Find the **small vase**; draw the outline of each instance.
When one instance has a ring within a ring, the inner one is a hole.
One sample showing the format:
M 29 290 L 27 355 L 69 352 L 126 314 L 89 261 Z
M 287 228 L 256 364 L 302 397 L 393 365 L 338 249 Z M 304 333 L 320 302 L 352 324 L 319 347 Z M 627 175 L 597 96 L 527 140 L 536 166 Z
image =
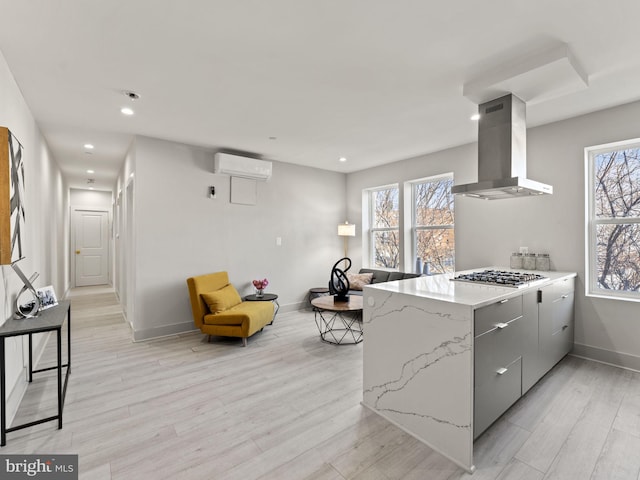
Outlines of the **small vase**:
M 261 298 L 262 298 L 264 294 L 263 293 L 263 289 L 256 289 L 256 297 Z

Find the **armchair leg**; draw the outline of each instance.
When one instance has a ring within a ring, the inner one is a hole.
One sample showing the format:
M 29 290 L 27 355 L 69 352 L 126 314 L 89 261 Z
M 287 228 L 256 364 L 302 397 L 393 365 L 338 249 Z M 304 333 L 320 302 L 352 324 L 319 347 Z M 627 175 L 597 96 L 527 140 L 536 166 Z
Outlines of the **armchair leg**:
M 243 347 L 246 347 L 247 345 L 247 339 L 246 337 L 242 337 Z

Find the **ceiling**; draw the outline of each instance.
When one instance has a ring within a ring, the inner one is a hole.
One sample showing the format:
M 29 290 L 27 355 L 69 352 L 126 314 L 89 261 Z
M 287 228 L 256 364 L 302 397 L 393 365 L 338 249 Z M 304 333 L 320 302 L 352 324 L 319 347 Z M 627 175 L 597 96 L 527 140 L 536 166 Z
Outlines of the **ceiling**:
M 234 149 L 269 159 L 343 172 L 355 171 L 477 140 L 477 126 L 468 118 L 477 111 L 477 103 L 463 94 L 464 87 L 536 53 L 565 44 L 588 79 L 588 84 L 556 95 L 527 98 L 527 125 L 535 126 L 640 99 L 640 37 L 637 26 L 640 4 L 637 0 L 486 0 L 266 0 L 28 0 L 0 0 L 0 49 L 71 188 L 88 188 L 87 178 L 94 178 L 97 189 L 111 189 L 133 135 L 143 135 L 215 149 Z M 119 112 L 122 106 L 132 106 L 136 114 L 126 117 Z M 134 91 L 141 97 L 134 102 L 123 94 Z M 92 152 L 85 151 L 86 142 L 95 146 Z

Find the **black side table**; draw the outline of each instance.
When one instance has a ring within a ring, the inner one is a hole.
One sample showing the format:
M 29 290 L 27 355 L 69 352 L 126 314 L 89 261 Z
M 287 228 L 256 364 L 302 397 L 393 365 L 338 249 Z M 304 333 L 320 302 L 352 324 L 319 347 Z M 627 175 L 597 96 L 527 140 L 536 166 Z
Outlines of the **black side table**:
M 0 369 L 0 407 L 2 411 L 0 415 L 0 446 L 6 445 L 6 434 L 18 430 L 58 419 L 58 429 L 62 429 L 62 417 L 67 388 L 68 378 L 71 368 L 71 337 L 70 332 L 71 310 L 69 301 L 60 301 L 58 305 L 42 311 L 35 318 L 13 319 L 8 320 L 0 328 L 0 358 L 1 362 Z M 5 338 L 22 335 L 29 335 L 29 382 L 32 382 L 33 373 L 51 370 L 57 370 L 57 415 L 51 416 L 23 424 L 7 428 L 6 421 L 6 405 Z M 33 333 L 55 331 L 57 342 L 57 362 L 56 366 L 33 370 L 32 337 Z M 66 320 L 67 326 L 67 364 L 62 364 L 62 327 Z M 63 366 L 67 368 L 63 384 L 62 373 Z
M 279 303 L 277 302 L 278 296 L 277 294 L 268 293 L 264 293 L 261 297 L 255 294 L 248 295 L 244 297 L 244 301 L 272 301 L 274 305 L 274 313 L 273 318 L 269 325 L 272 325 L 278 312 L 279 308 Z
M 325 287 L 317 287 L 309 289 L 308 298 L 308 300 L 310 304 L 316 298 L 321 297 L 319 296 L 329 295 L 329 289 Z M 313 311 L 317 311 L 317 310 L 315 306 L 311 305 Z

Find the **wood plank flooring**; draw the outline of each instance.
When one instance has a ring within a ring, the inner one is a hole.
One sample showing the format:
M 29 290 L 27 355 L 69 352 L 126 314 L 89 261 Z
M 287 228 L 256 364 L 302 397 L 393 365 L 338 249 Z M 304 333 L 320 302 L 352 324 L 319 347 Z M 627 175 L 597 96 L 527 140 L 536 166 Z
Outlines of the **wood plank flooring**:
M 130 331 L 121 314 L 113 291 L 105 287 L 85 287 L 72 290 L 72 363 L 62 431 L 53 422 L 8 434 L 8 443 L 0 453 L 78 453 L 81 479 L 128 479 L 395 480 L 489 480 L 596 479 L 640 480 L 640 374 L 572 357 L 567 357 L 475 442 L 476 473 L 470 475 L 396 427 L 361 406 L 362 345 L 333 346 L 320 342 L 311 311 L 280 314 L 273 324 L 249 339 L 249 346 L 243 349 L 239 339 L 216 338 L 211 344 L 198 332 L 133 344 Z M 55 412 L 55 375 L 47 373 L 34 377 L 15 422 L 31 421 L 35 412 Z M 55 339 L 50 337 L 40 367 L 54 359 Z

